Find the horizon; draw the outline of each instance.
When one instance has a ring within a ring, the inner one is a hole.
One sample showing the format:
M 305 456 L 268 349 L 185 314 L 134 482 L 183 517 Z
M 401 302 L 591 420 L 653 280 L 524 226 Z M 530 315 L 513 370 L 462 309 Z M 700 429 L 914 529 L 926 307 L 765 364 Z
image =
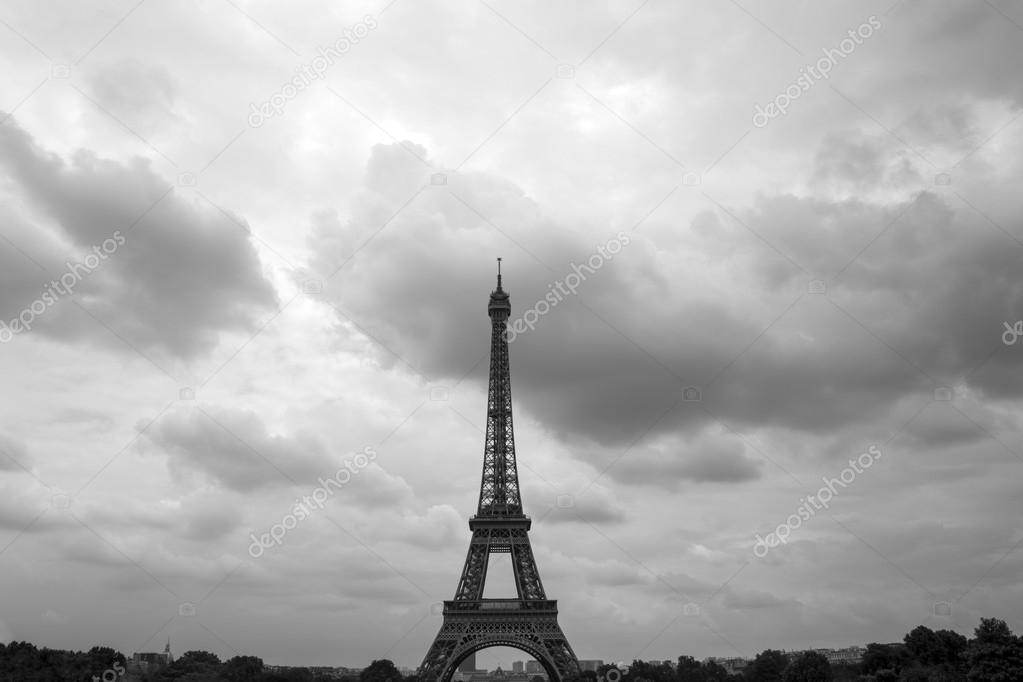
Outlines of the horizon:
M 1015 516 L 1023 441 L 1022 199 L 1012 189 L 1023 174 L 1022 9 L 979 1 L 940 8 L 917 0 L 669 4 L 635 0 L 549 5 L 492 0 L 451 3 L 191 0 L 181 5 L 115 0 L 105 5 L 15 3 L 0 11 L 0 225 L 0 365 L 8 384 L 0 410 L 0 641 L 84 651 L 102 641 L 127 655 L 173 646 L 228 657 L 250 650 L 275 665 L 364 665 L 383 657 L 416 669 L 425 659 L 462 574 L 480 496 L 486 438 L 491 329 L 487 303 L 498 275 L 511 300 L 506 327 L 518 481 L 542 601 L 557 600 L 557 622 L 577 657 L 620 661 L 752 656 L 758 651 L 833 648 L 898 640 L 917 625 L 969 634 L 985 616 L 1023 632 L 1023 542 Z M 483 599 L 516 595 L 511 559 L 494 555 Z
M 477 651 L 476 670 L 489 673 L 494 672 L 499 668 L 506 672 L 511 670 L 511 665 L 516 662 L 527 662 L 536 660 L 520 650 L 507 647 L 498 646 Z M 824 650 L 840 651 L 852 648 L 864 648 L 869 644 L 875 643 L 887 646 L 903 644 L 902 640 L 888 642 L 868 642 L 829 647 L 778 649 L 784 653 L 799 653 L 807 651 Z M 264 660 L 264 665 L 269 666 L 298 667 L 325 667 L 355 669 L 365 669 L 372 661 L 362 665 L 348 665 L 343 663 L 315 665 L 311 664 L 285 664 Z M 610 664 L 617 667 L 630 665 L 633 661 L 618 661 L 581 655 L 577 657 L 581 661 L 601 660 L 604 664 Z M 683 652 L 674 656 L 663 659 L 652 658 L 648 659 L 635 659 L 649 662 L 676 661 L 681 656 L 690 655 Z M 392 661 L 398 669 L 416 671 L 419 664 L 411 665 L 397 661 Z M 712 656 L 694 657 L 701 661 L 717 659 L 725 659 L 746 658 L 741 656 Z M 159 653 L 165 650 L 129 652 L 110 647 L 129 658 L 136 653 Z M 259 657 L 258 652 L 240 652 L 235 655 Z M 481 666 L 481 659 L 491 659 L 490 667 Z M 185 651 L 175 653 L 171 645 L 171 654 L 177 660 Z M 974 630 L 957 633 L 971 638 Z M 746 660 L 751 660 L 763 650 L 758 650 Z M 109 644 L 97 643 L 92 646 L 110 646 Z M 90 647 L 77 651 L 87 651 Z M 225 662 L 228 657 L 221 657 Z

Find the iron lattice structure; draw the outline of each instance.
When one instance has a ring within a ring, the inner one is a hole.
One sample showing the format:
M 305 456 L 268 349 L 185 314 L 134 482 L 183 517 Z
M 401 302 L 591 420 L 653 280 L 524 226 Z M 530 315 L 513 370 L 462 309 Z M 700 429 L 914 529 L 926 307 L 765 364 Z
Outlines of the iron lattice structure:
M 580 672 L 578 661 L 557 621 L 557 602 L 546 597 L 529 541 L 530 518 L 524 514 L 519 492 L 513 430 L 508 347 L 505 331 L 510 312 L 509 296 L 502 288 L 499 262 L 497 289 L 491 293 L 488 311 L 492 325 L 486 437 L 479 503 L 476 515 L 468 521 L 472 537 L 454 599 L 444 602 L 442 626 L 419 669 L 420 679 L 426 682 L 449 682 L 461 661 L 476 651 L 493 646 L 506 646 L 520 649 L 535 658 L 544 668 L 551 682 L 560 682 Z M 483 599 L 489 556 L 494 553 L 510 553 L 517 595 L 514 599 Z

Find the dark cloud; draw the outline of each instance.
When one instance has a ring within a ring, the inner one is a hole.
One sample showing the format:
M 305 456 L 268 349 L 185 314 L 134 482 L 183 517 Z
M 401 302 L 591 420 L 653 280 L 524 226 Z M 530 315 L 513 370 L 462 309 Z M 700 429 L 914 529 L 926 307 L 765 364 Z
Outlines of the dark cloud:
M 63 339 L 93 337 L 121 345 L 103 325 L 137 347 L 188 359 L 215 346 L 222 330 L 254 330 L 259 316 L 276 306 L 276 294 L 265 276 L 242 220 L 180 194 L 154 172 L 148 161 L 138 158 L 126 164 L 102 158 L 90 150 L 79 150 L 67 161 L 39 147 L 28 134 L 8 121 L 0 130 L 0 168 L 9 182 L 31 201 L 18 205 L 20 215 L 7 234 L 9 240 L 0 251 L 5 286 L 0 306 L 3 320 L 9 321 L 42 296 L 50 282 L 69 272 L 67 261 L 88 265 L 91 256 L 95 268 L 77 269 L 79 280 L 72 284 L 76 301 L 102 325 L 61 295 L 36 316 L 31 332 Z M 103 259 L 93 255 L 98 246 Z
M 919 187 L 924 180 L 915 165 L 916 160 L 909 150 L 898 150 L 893 153 L 889 151 L 893 144 L 881 138 L 868 136 L 855 130 L 829 133 L 823 139 L 816 155 L 812 180 L 828 190 L 855 193 L 874 190 L 880 187 L 893 188 Z
M 625 587 L 643 585 L 648 577 L 640 567 L 624 563 L 613 558 L 607 558 L 603 557 L 599 560 L 592 560 L 581 557 L 577 557 L 573 563 L 573 569 L 569 576 L 573 579 L 584 577 L 587 584 L 600 587 Z
M 905 140 L 908 146 L 902 150 L 909 156 L 925 154 L 923 150 L 927 150 L 928 155 L 934 150 L 946 150 L 958 160 L 980 145 L 990 133 L 974 119 L 973 108 L 958 102 L 949 102 L 915 110 L 895 127 L 890 142 L 897 147 L 903 146 L 899 140 Z
M 372 539 L 375 543 L 381 540 L 402 542 L 427 550 L 446 548 L 450 551 L 458 551 L 454 548 L 462 546 L 465 536 L 465 518 L 451 507 L 438 505 L 427 508 L 423 514 L 402 513 L 384 532 Z M 382 492 L 376 498 L 386 500 L 384 506 L 393 510 L 398 501 Z
M 762 476 L 763 462 L 747 454 L 745 445 L 737 438 L 717 437 L 702 434 L 688 441 L 672 442 L 656 447 L 638 448 L 626 454 L 608 470 L 608 474 L 616 480 L 625 483 L 652 485 L 675 491 L 685 481 L 700 483 L 740 483 L 757 479 Z
M 953 208 L 949 198 L 926 193 L 887 234 L 881 236 L 845 274 L 835 298 L 890 346 L 937 381 L 953 385 L 964 379 L 969 385 L 998 398 L 1019 396 L 1023 386 L 1013 379 L 1023 361 L 1019 354 L 1007 353 L 1001 338 L 1005 321 L 1017 320 L 1023 305 L 1023 282 L 1018 275 L 1023 245 L 988 224 L 982 216 Z
M 902 68 L 896 70 L 876 68 L 878 84 L 901 102 L 919 92 L 937 93 L 938 97 L 960 100 L 969 95 L 983 99 L 1011 99 L 1017 107 L 1023 102 L 1023 84 L 1012 75 L 1023 69 L 1023 53 L 1018 49 L 1019 26 L 1010 17 L 988 5 L 964 4 L 938 9 L 921 0 L 912 0 L 900 4 L 887 23 L 898 32 L 898 39 L 885 40 L 874 54 L 881 63 L 897 54 L 903 55 Z M 904 58 L 907 53 L 912 54 L 911 61 Z
M 618 524 L 627 520 L 627 514 L 618 500 L 606 492 L 598 488 L 590 488 L 582 494 L 577 496 L 564 495 L 556 497 L 550 510 L 537 517 L 545 523 L 578 523 L 590 525 Z
M 724 255 L 723 267 L 732 269 L 731 292 L 714 291 L 697 273 L 674 272 L 659 264 L 655 245 L 638 238 L 581 284 L 578 296 L 566 298 L 511 344 L 511 358 L 516 400 L 561 438 L 617 448 L 639 437 L 690 432 L 709 423 L 778 426 L 819 433 L 881 417 L 903 396 L 933 392 L 932 371 L 949 380 L 964 376 L 990 353 L 998 338 L 977 334 L 980 328 L 996 330 L 1017 305 L 1021 285 L 1012 275 L 1015 255 L 995 229 L 966 230 L 970 221 L 938 196 L 928 193 L 890 203 L 764 195 L 743 219 L 775 248 L 765 246 L 727 216 L 698 215 L 692 234 L 698 239 L 737 240 L 754 245 Z M 447 188 L 428 187 L 402 210 L 396 199 L 384 211 L 378 190 L 381 164 L 397 165 L 396 175 L 421 178 L 414 159 L 396 146 L 375 148 L 368 190 L 356 201 L 351 222 L 319 221 L 313 243 L 321 272 L 342 260 L 338 244 L 359 242 L 380 229 L 334 278 L 326 294 L 378 343 L 385 363 L 404 362 L 431 378 L 468 379 L 486 384 L 489 330 L 484 306 L 493 281 L 492 256 L 505 254 L 505 287 L 511 292 L 514 320 L 597 249 L 567 228 L 546 224 L 531 201 L 510 184 L 481 174 L 450 178 Z M 883 151 L 873 141 L 854 133 L 846 142 L 838 135 L 822 147 L 819 168 L 830 179 L 881 186 L 889 176 L 877 169 L 905 173 L 905 155 Z M 749 480 L 756 469 L 733 454 L 711 461 L 689 453 L 668 458 L 679 477 L 695 480 Z M 989 369 L 970 378 L 988 390 L 1012 393 L 1014 386 Z M 703 386 L 700 404 L 679 403 L 686 385 Z M 818 275 L 829 287 L 825 295 L 807 293 L 811 277 Z M 808 272 L 783 260 L 773 249 L 786 254 Z M 833 160 L 859 149 L 844 166 Z M 744 288 L 759 282 L 769 289 Z
M 403 209 L 397 199 L 382 207 L 376 171 L 352 210 L 353 218 L 345 223 L 320 215 L 311 244 L 317 254 L 312 269 L 329 274 L 360 244 L 366 244 L 332 279 L 326 293 L 343 312 L 342 323 L 350 319 L 379 344 L 381 361 L 390 365 L 402 361 L 431 378 L 460 379 L 472 370 L 472 380 L 485 381 L 489 346 L 489 320 L 486 313 L 487 296 L 494 283 L 494 257 L 505 256 L 506 287 L 512 294 L 513 316 L 520 315 L 548 292 L 548 287 L 592 255 L 599 242 L 587 243 L 573 230 L 544 222 L 522 190 L 506 181 L 482 174 L 449 177 L 447 187 L 428 187 Z M 683 384 L 632 338 L 641 338 L 632 321 L 620 317 L 637 304 L 628 278 L 636 278 L 638 286 L 667 291 L 667 283 L 657 271 L 617 264 L 628 255 L 623 252 L 581 283 L 579 300 L 567 299 L 538 322 L 537 329 L 514 341 L 511 358 L 514 390 L 520 405 L 539 415 L 552 431 L 620 442 L 639 435 L 678 395 Z M 695 301 L 689 318 L 705 323 L 694 331 L 704 349 L 720 348 L 712 336 L 723 326 L 744 326 L 724 313 Z M 419 171 L 417 161 L 399 149 L 377 146 L 369 167 L 394 163 L 396 177 Z M 657 344 L 674 344 L 674 339 L 661 338 Z M 701 366 L 694 362 L 688 370 L 695 373 Z M 426 182 L 429 176 L 420 172 L 419 182 Z
M 679 476 L 697 482 L 741 482 L 755 479 L 761 477 L 760 464 L 738 452 L 726 452 L 717 454 L 712 453 L 701 453 L 695 458 L 682 458 L 683 464 L 678 468 Z
M 924 409 L 906 428 L 903 435 L 910 440 L 915 447 L 938 448 L 968 443 L 987 437 L 987 433 L 1001 429 L 998 425 L 987 423 L 989 419 L 982 417 L 980 423 L 972 422 L 946 403 L 936 402 Z
M 263 488 L 315 483 L 318 477 L 332 477 L 337 468 L 321 442 L 313 436 L 306 434 L 287 436 L 271 434 L 261 420 L 252 412 L 232 409 L 205 410 L 197 409 L 170 413 L 148 428 L 145 436 L 167 453 L 170 470 L 180 477 L 198 474 L 227 488 L 242 492 Z

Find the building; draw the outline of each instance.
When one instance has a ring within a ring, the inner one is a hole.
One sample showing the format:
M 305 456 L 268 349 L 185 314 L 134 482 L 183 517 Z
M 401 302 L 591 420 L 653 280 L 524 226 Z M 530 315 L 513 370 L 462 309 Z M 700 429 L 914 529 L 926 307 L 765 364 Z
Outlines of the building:
M 789 659 L 793 659 L 804 653 L 811 651 L 823 655 L 831 665 L 839 664 L 855 664 L 861 662 L 866 649 L 859 646 L 853 646 L 840 649 L 821 648 L 808 650 L 787 651 L 785 654 Z
M 705 660 L 712 661 L 721 666 L 731 675 L 734 674 L 740 674 L 749 663 L 750 661 L 744 658 L 722 658 L 712 657 Z
M 265 673 L 287 674 L 294 670 L 307 670 L 314 675 L 317 680 L 322 679 L 327 679 L 340 680 L 346 678 L 358 678 L 364 668 L 353 668 L 341 666 L 296 666 L 280 665 L 264 663 L 263 669 Z M 398 670 L 404 675 L 411 669 L 399 667 Z
M 538 661 L 534 660 L 530 660 L 525 662 L 525 672 L 530 675 L 543 673 L 542 667 Z
M 865 649 L 859 646 L 853 646 L 840 649 L 820 649 L 816 650 L 827 658 L 830 664 L 856 664 L 862 661 Z
M 163 652 L 139 652 L 133 653 L 132 657 L 128 660 L 127 670 L 131 672 L 140 673 L 146 673 L 158 671 L 171 664 L 174 660 L 170 650 L 170 644 L 168 639 Z
M 463 673 L 456 671 L 453 676 L 454 681 L 461 675 L 462 682 L 530 682 L 531 676 L 524 672 L 512 671 L 507 672 L 499 667 L 491 672 L 484 670 L 478 670 L 471 674 Z M 546 681 L 546 673 L 539 673 L 543 677 Z
M 598 668 L 604 664 L 603 660 L 595 659 L 579 659 L 580 669 L 583 671 L 592 671 L 596 672 Z
M 525 673 L 524 665 L 524 661 L 514 661 L 512 664 L 512 673 Z
M 463 660 L 461 664 L 458 667 L 458 671 L 464 673 L 469 673 L 469 674 L 477 672 L 476 663 L 476 652 L 473 652 Z

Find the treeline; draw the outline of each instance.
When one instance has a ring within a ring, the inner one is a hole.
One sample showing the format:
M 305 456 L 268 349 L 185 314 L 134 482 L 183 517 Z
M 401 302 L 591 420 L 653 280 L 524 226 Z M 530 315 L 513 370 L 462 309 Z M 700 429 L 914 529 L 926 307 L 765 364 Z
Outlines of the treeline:
M 791 656 L 776 650 L 764 650 L 739 673 L 732 674 L 714 661 L 700 662 L 688 656 L 680 656 L 676 666 L 635 660 L 625 672 L 606 664 L 596 672 L 586 671 L 572 682 L 1023 682 L 1023 638 L 1014 634 L 1003 620 L 983 618 L 970 639 L 953 631 L 916 627 L 897 644 L 868 644 L 861 663 L 832 666 L 823 655 L 813 651 Z M 161 670 L 139 675 L 128 672 L 125 656 L 108 647 L 94 647 L 85 653 L 35 647 L 26 641 L 0 645 L 0 682 L 238 682 L 314 682 L 334 678 L 331 674 L 319 675 L 306 668 L 290 668 L 283 672 L 267 672 L 262 660 L 253 656 L 237 656 L 222 662 L 214 653 L 191 650 Z M 376 660 L 359 674 L 341 678 L 342 682 L 420 682 L 415 675 L 403 677 L 390 660 Z
M 13 642 L 7 645 L 0 644 L 0 681 L 5 682 L 317 682 L 334 677 L 318 677 L 307 668 L 291 668 L 282 673 L 266 671 L 262 659 L 252 656 L 237 656 L 222 662 L 215 654 L 204 651 L 189 651 L 163 669 L 146 673 L 130 672 L 125 656 L 109 647 L 94 647 L 86 653 L 36 647 L 29 642 Z M 359 676 L 351 676 L 342 682 L 380 682 L 373 680 L 360 680 Z M 398 673 L 398 679 L 390 682 L 400 682 L 402 677 Z
M 0 682 L 320 682 L 324 680 L 339 680 L 343 682 L 407 682 L 390 660 L 375 661 L 360 673 L 338 678 L 331 673 L 318 672 L 302 667 L 287 668 L 284 672 L 269 672 L 260 658 L 252 656 L 237 656 L 222 662 L 217 655 L 204 651 L 187 651 L 165 668 L 144 673 L 129 670 L 125 656 L 108 647 L 94 647 L 86 653 L 36 647 L 28 642 L 13 642 L 8 645 L 0 644 Z
M 343 682 L 404 682 L 403 677 L 392 662 L 388 660 L 375 661 L 358 674 L 337 678 L 331 673 L 318 672 L 302 667 L 289 668 L 282 672 L 267 672 L 261 659 L 251 656 L 237 656 L 222 663 L 213 653 L 189 651 L 162 670 L 141 678 L 142 682 L 319 682 L 323 680 L 339 680 Z
M 266 671 L 262 659 L 254 656 L 237 656 L 222 662 L 215 654 L 204 651 L 187 651 L 163 669 L 139 676 L 140 682 L 314 682 L 315 678 L 307 668 L 293 668 L 284 673 L 279 673 Z
M 8 644 L 0 644 L 0 680 L 15 682 L 39 682 L 92 681 L 94 676 L 101 680 L 105 671 L 113 671 L 112 675 L 124 674 L 126 661 L 123 655 L 108 647 L 94 647 L 87 652 L 80 652 L 43 648 L 38 648 L 27 642 L 12 642 Z
M 861 663 L 832 665 L 823 654 L 811 651 L 792 656 L 777 650 L 764 650 L 739 673 L 729 674 L 725 668 L 712 661 L 700 662 L 688 656 L 680 656 L 675 668 L 668 664 L 634 661 L 619 678 L 623 682 L 1023 682 L 1023 638 L 1014 634 L 1004 621 L 996 619 L 982 619 L 971 640 L 951 630 L 935 630 L 920 625 L 904 636 L 902 644 L 868 644 Z M 615 682 L 619 676 L 606 664 L 596 672 L 584 672 L 577 682 Z

